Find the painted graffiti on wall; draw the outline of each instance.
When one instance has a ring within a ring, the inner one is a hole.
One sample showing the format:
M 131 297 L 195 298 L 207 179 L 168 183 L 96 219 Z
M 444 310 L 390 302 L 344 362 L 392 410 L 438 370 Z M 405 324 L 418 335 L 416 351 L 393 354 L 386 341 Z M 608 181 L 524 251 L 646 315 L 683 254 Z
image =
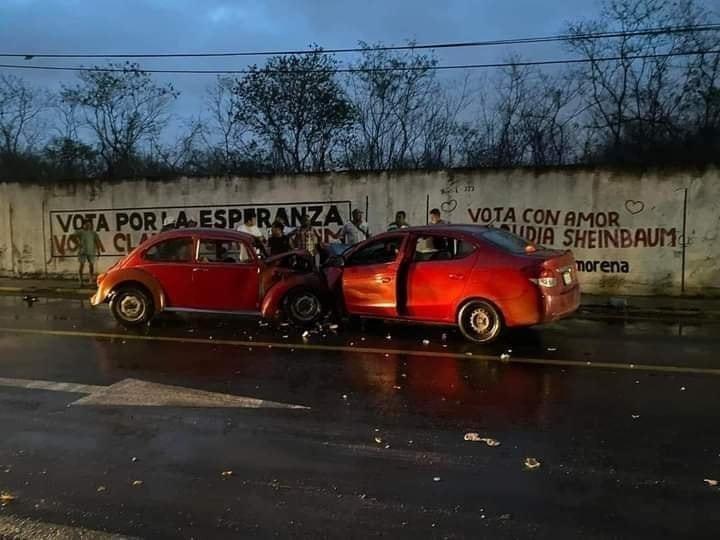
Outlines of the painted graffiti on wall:
M 72 235 L 87 219 L 98 234 L 105 250 L 100 256 L 121 256 L 127 254 L 149 237 L 159 232 L 166 218 L 171 217 L 175 219 L 178 227 L 186 227 L 189 221 L 195 221 L 202 227 L 235 229 L 249 216 L 256 216 L 258 228 L 268 232 L 273 221 L 280 220 L 290 227 L 298 227 L 303 217 L 307 216 L 314 228 L 318 231 L 325 242 L 331 242 L 348 219 L 351 212 L 351 201 L 331 201 L 327 202 L 303 202 L 286 204 L 276 203 L 244 205 L 219 205 L 160 207 L 125 209 L 75 210 L 49 211 L 51 238 L 51 252 L 53 259 L 75 255 L 78 247 Z
M 615 211 L 599 212 L 581 212 L 570 210 L 559 210 L 505 207 L 467 209 L 472 222 L 503 227 L 531 241 L 544 245 L 573 249 L 634 248 L 675 247 L 678 243 L 677 230 L 673 227 L 625 227 L 620 224 L 620 213 Z
M 625 222 L 629 218 L 642 214 L 645 210 L 645 202 L 638 200 L 627 200 L 619 211 L 584 211 L 526 207 L 482 207 L 468 208 L 467 217 L 471 223 L 504 228 L 532 242 L 552 248 L 578 250 L 623 250 L 653 248 L 675 248 L 681 245 L 681 236 L 675 227 L 657 226 L 634 226 Z M 578 256 L 578 270 L 582 272 L 629 273 L 631 269 L 629 261 L 624 258 L 611 260 L 595 258 L 587 259 Z

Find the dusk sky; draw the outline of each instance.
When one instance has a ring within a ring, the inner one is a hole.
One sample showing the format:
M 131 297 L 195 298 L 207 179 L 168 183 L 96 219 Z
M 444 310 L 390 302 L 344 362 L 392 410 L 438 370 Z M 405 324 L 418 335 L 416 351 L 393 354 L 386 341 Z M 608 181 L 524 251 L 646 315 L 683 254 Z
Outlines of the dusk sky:
M 312 42 L 328 48 L 356 46 L 359 40 L 397 44 L 413 39 L 420 43 L 539 36 L 562 32 L 567 21 L 596 15 L 598 0 L 523 0 L 501 1 L 457 0 L 367 0 L 363 1 L 331 0 L 298 1 L 294 0 L 117 0 L 1 0 L 0 5 L 0 49 L 4 52 L 36 53 L 43 52 L 89 53 L 208 52 L 305 48 Z M 441 63 L 485 62 L 506 59 L 513 51 L 529 59 L 559 58 L 570 55 L 559 44 L 443 50 L 437 55 Z M 157 75 L 158 80 L 171 80 L 183 94 L 174 107 L 174 114 L 185 116 L 201 114 L 205 88 L 214 81 L 212 75 Z M 140 64 L 146 68 L 242 68 L 249 62 L 263 63 L 262 56 L 251 59 L 166 59 L 144 60 Z M 7 70 L 36 84 L 52 87 L 73 81 L 74 73 L 16 70 Z M 105 63 L 101 60 L 55 60 L 3 58 L 0 63 L 71 65 Z M 351 55 L 340 55 L 341 62 L 354 60 Z M 471 75 L 479 79 L 485 70 L 475 70 Z

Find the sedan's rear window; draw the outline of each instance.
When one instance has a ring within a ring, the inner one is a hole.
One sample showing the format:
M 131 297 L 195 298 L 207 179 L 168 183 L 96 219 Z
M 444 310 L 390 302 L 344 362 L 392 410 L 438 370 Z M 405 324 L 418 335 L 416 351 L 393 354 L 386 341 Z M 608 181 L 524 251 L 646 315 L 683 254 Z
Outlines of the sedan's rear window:
M 435 234 L 431 235 L 427 235 L 419 236 L 416 241 L 413 259 L 414 262 L 438 261 L 460 259 L 472 253 L 475 249 L 474 245 L 464 240 L 456 238 Z
M 505 250 L 514 253 L 522 254 L 526 253 L 534 248 L 534 245 L 521 237 L 514 234 L 504 229 L 498 228 L 490 228 L 479 233 L 480 237 Z

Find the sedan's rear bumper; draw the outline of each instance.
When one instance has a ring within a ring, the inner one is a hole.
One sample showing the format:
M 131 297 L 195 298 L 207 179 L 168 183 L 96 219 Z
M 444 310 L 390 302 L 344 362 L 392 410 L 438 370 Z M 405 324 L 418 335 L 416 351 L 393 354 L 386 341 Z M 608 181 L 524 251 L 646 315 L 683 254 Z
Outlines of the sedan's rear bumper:
M 561 293 L 544 295 L 542 298 L 542 305 L 541 322 L 551 322 L 568 316 L 575 312 L 580 306 L 581 295 L 579 286 L 575 285 L 574 287 Z

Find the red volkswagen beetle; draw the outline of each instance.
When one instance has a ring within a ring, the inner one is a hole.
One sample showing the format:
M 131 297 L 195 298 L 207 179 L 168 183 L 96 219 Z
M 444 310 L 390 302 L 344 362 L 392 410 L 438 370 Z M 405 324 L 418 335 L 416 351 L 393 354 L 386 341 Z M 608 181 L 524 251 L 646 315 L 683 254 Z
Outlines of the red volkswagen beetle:
M 400 320 L 430 324 L 457 325 L 465 337 L 475 342 L 486 343 L 495 339 L 505 327 L 528 326 L 555 320 L 573 313 L 579 307 L 580 293 L 573 256 L 570 251 L 556 251 L 538 247 L 503 229 L 469 225 L 438 225 L 403 229 L 378 235 L 353 247 L 341 256 L 332 258 L 324 270 L 329 287 L 338 300 L 340 309 L 353 316 Z
M 180 312 L 221 313 L 273 317 L 279 312 L 285 312 L 289 318 L 300 324 L 309 324 L 318 320 L 323 313 L 323 306 L 330 304 L 325 280 L 314 268 L 312 260 L 306 253 L 292 252 L 263 260 L 257 255 L 250 235 L 229 230 L 197 228 L 173 230 L 151 237 L 97 279 L 98 290 L 91 300 L 93 305 L 109 302 L 112 313 L 119 322 L 127 326 L 142 325 L 161 312 Z

